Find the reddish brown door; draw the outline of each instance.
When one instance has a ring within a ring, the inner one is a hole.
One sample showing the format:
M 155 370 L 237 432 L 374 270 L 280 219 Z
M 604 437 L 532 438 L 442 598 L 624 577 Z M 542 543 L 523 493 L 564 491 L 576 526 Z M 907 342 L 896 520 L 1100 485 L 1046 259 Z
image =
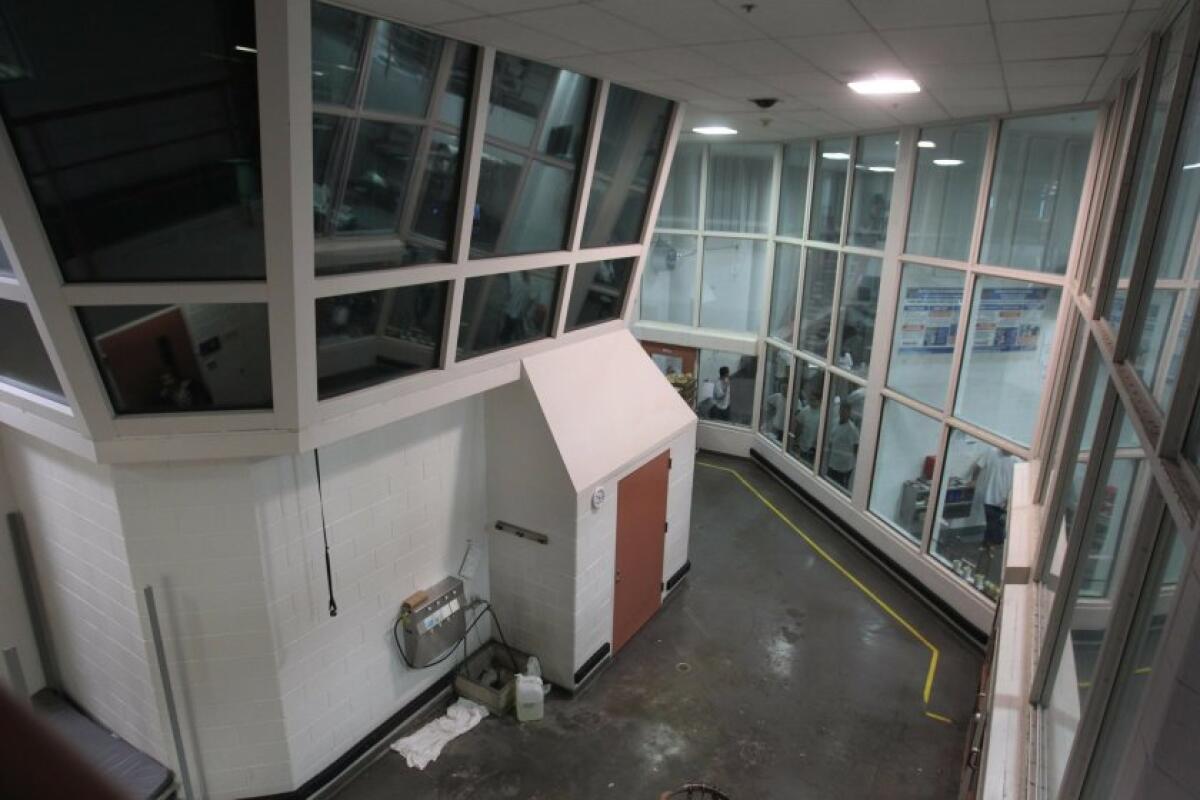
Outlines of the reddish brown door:
M 669 467 L 669 452 L 665 452 L 619 481 L 618 490 L 613 635 L 613 650 L 617 651 L 645 624 L 661 605 L 662 579 L 666 522 Z

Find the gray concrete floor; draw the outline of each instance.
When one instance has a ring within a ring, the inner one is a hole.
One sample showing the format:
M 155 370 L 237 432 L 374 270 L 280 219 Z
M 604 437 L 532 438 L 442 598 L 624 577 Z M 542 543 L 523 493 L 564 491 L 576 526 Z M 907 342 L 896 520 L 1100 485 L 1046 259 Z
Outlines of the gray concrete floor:
M 701 453 L 697 460 L 735 468 L 828 553 L 941 651 L 928 707 L 921 699 L 931 652 L 810 547 L 731 474 L 696 464 L 690 553 L 693 570 L 660 611 L 577 698 L 551 694 L 543 722 L 519 724 L 514 720 L 490 718 L 454 742 L 424 772 L 408 768 L 401 757 L 388 751 L 339 794 L 339 800 L 395 798 L 653 798 L 688 781 L 707 781 L 735 798 L 952 798 L 956 795 L 961 759 L 982 657 L 935 614 L 753 463 Z M 926 716 L 926 710 L 950 718 L 950 724 Z

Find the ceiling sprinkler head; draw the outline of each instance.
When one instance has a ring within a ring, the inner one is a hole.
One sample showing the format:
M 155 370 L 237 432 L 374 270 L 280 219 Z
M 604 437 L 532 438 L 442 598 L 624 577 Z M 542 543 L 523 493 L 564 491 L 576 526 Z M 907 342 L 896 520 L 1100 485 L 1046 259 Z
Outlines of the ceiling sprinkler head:
M 756 3 L 744 3 L 740 6 L 744 12 L 748 14 L 752 12 L 756 7 Z

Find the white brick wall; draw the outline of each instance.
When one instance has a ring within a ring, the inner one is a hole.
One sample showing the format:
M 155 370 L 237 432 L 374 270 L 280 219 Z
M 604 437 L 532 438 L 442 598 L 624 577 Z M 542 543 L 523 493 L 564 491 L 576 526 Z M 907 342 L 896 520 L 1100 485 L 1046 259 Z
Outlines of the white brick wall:
M 0 532 L 0 588 L 0 650 L 16 647 L 27 689 L 31 694 L 45 685 L 31 624 L 25 600 L 6 522 Z M 17 510 L 16 500 L 10 487 L 7 470 L 0 456 L 0 517 Z M 0 682 L 10 689 L 4 669 L 0 665 Z

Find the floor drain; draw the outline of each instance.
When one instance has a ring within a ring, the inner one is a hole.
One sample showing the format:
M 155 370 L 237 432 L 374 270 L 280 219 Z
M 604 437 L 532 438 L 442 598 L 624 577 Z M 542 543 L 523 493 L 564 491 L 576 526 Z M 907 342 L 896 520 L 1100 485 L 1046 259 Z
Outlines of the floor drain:
M 684 662 L 680 662 L 676 664 L 676 669 L 678 672 L 685 673 L 690 672 L 692 668 L 688 663 Z

